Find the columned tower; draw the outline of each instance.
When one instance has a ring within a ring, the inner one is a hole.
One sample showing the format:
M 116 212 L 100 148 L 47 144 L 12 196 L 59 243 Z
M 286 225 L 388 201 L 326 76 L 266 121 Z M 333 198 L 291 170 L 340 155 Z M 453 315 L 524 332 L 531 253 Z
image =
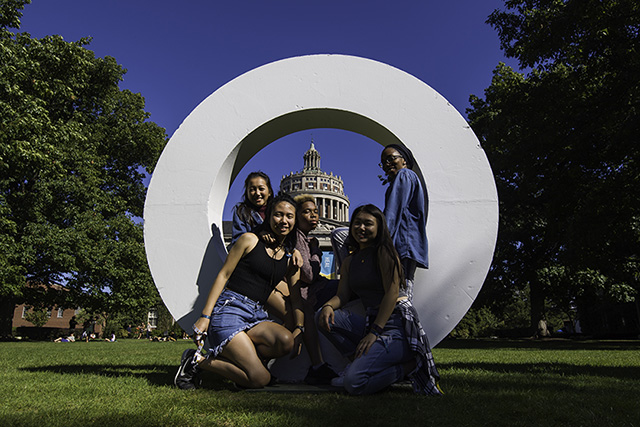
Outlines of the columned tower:
M 280 190 L 289 194 L 294 197 L 300 194 L 309 194 L 315 197 L 318 208 L 320 219 L 335 226 L 339 223 L 345 223 L 349 221 L 349 200 L 344 191 L 344 186 L 341 177 L 337 176 L 332 173 L 323 172 L 320 167 L 320 153 L 315 149 L 313 141 L 309 149 L 303 156 L 304 164 L 302 171 L 298 172 L 290 172 L 290 174 L 282 177 L 280 184 Z

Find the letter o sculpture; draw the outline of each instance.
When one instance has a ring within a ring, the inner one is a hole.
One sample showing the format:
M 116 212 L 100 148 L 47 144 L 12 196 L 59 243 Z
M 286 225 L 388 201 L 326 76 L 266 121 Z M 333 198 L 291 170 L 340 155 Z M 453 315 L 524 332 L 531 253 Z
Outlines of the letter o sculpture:
M 430 269 L 417 269 L 414 290 L 414 303 L 432 345 L 437 344 L 452 330 L 468 310 L 482 286 L 492 259 L 498 229 L 498 202 L 494 179 L 485 154 L 466 120 L 439 94 L 420 80 L 394 67 L 364 58 L 341 55 L 311 55 L 280 60 L 249 71 L 218 89 L 193 110 L 172 137 L 160 157 L 148 189 L 144 212 L 144 236 L 148 261 L 154 281 L 167 307 L 183 328 L 189 332 L 204 305 L 211 286 L 225 259 L 226 251 L 221 236 L 223 207 L 231 184 L 242 167 L 261 149 L 279 138 L 298 131 L 316 128 L 335 128 L 359 133 L 385 146 L 392 143 L 403 144 L 413 151 L 417 165 L 414 169 L 426 185 L 429 203 L 427 229 L 429 244 Z M 354 156 L 353 167 L 359 166 Z

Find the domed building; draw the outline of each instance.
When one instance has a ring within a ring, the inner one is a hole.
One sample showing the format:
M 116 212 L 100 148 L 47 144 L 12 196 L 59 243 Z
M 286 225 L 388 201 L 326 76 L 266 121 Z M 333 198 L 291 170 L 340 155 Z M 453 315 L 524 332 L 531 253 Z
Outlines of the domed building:
M 302 170 L 282 177 L 280 184 L 280 190 L 289 194 L 294 197 L 300 194 L 309 194 L 315 197 L 318 208 L 321 225 L 333 228 L 344 225 L 349 222 L 349 200 L 344 191 L 344 185 L 341 177 L 322 171 L 320 167 L 320 153 L 315 149 L 313 141 L 309 150 L 303 155 L 304 165 Z
M 337 227 L 348 226 L 349 216 L 349 199 L 344 192 L 344 185 L 341 177 L 321 170 L 320 165 L 321 154 L 315 149 L 313 141 L 310 147 L 303 155 L 304 164 L 302 170 L 298 172 L 292 172 L 282 177 L 279 190 L 289 194 L 293 197 L 302 194 L 309 194 L 315 198 L 319 213 L 319 221 L 317 227 L 309 234 L 318 239 L 320 249 L 323 251 L 322 274 L 331 277 L 335 277 L 332 248 L 330 237 L 331 231 Z M 229 246 L 232 236 L 232 221 L 223 221 L 223 236 L 225 245 Z

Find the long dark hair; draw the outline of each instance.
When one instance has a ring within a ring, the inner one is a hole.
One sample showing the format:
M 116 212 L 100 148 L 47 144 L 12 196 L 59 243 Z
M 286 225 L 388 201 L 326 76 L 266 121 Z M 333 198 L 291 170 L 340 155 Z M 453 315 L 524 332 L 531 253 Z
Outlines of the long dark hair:
M 247 196 L 247 190 L 251 180 L 257 178 L 261 178 L 265 180 L 270 195 L 268 202 L 272 199 L 274 194 L 269 176 L 265 173 L 261 171 L 256 171 L 248 174 L 247 178 L 245 180 L 243 190 L 242 200 L 235 205 L 235 209 L 240 219 L 244 222 L 248 223 L 251 228 L 253 228 L 257 225 L 250 212 L 257 210 L 257 207 L 250 202 Z
M 392 267 L 391 274 L 397 271 L 400 281 L 400 288 L 404 289 L 406 285 L 405 283 L 403 269 L 401 265 L 399 256 L 395 248 L 386 222 L 386 218 L 383 212 L 376 206 L 372 204 L 366 204 L 356 208 L 352 214 L 349 229 L 349 235 L 347 240 L 347 244 L 354 249 L 354 253 L 360 250 L 359 246 L 352 237 L 352 230 L 353 222 L 357 215 L 361 213 L 365 213 L 371 215 L 376 219 L 378 226 L 377 234 L 372 245 L 375 249 L 376 262 L 380 265 L 383 263 L 391 263 Z
M 293 228 L 285 238 L 283 242 L 284 248 L 287 254 L 292 254 L 297 242 L 296 236 L 297 232 L 297 208 L 295 200 L 288 194 L 280 192 L 275 196 L 269 199 L 266 210 L 264 222 L 257 227 L 256 233 L 266 232 L 273 234 L 273 231 L 270 226 L 270 219 L 276 205 L 281 202 L 285 202 L 291 204 L 295 210 L 294 215 L 295 220 Z

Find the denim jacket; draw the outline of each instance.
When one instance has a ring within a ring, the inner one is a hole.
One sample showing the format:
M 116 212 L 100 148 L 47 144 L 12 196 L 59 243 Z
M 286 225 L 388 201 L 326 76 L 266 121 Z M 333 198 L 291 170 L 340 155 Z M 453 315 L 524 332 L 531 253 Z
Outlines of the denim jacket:
M 388 227 L 396 249 L 401 259 L 406 258 L 416 261 L 418 267 L 428 268 L 428 243 L 426 233 L 426 218 L 425 193 L 419 178 L 416 173 L 406 167 L 400 170 L 390 184 L 385 195 L 385 206 L 384 213 L 386 217 Z
M 232 235 L 232 239 L 228 247 L 228 251 L 231 247 L 241 235 L 247 232 L 251 232 L 256 227 L 251 227 L 249 223 L 241 219 L 238 213 L 237 206 L 233 210 Z M 263 223 L 263 219 L 257 211 L 251 210 L 251 217 L 255 222 L 256 226 Z

